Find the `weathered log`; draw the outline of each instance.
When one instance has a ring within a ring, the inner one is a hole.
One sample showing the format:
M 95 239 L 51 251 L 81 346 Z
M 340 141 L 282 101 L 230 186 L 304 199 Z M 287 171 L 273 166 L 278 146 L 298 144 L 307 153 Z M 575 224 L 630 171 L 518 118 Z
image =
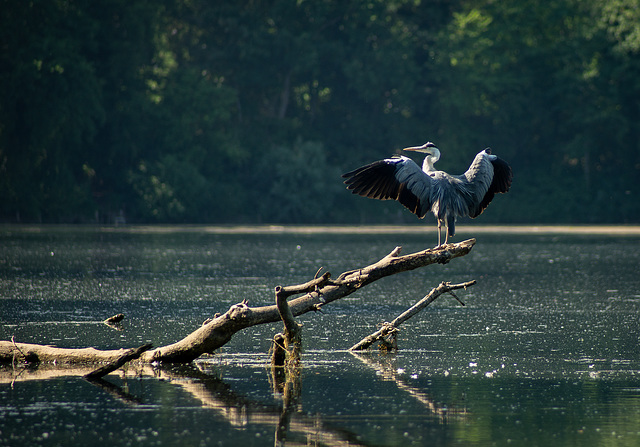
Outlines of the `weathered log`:
M 368 348 L 377 341 L 383 341 L 385 337 L 396 333 L 399 325 L 403 323 L 426 307 L 441 295 L 446 293 L 450 293 L 463 305 L 464 305 L 452 292 L 453 290 L 470 287 L 477 283 L 474 280 L 463 283 L 453 285 L 447 282 L 443 282 L 435 288 L 427 295 L 396 318 L 391 323 L 387 322 L 382 323 L 380 329 L 364 338 L 349 349 L 351 351 L 356 351 L 363 350 Z
M 317 310 L 322 306 L 349 295 L 366 285 L 387 276 L 437 263 L 444 264 L 455 258 L 468 254 L 476 243 L 475 238 L 461 242 L 400 256 L 401 247 L 397 247 L 389 254 L 377 262 L 366 267 L 342 273 L 337 279 L 333 280 L 327 274 L 306 284 L 320 280 L 318 284 L 313 283 L 313 289 L 301 297 L 293 299 L 288 303 L 294 316 Z M 224 314 L 204 325 L 177 343 L 146 352 L 141 359 L 146 361 L 189 362 L 203 354 L 210 353 L 227 343 L 236 332 L 251 326 L 279 321 L 280 317 L 276 305 L 251 308 L 244 302 L 233 306 Z
M 468 254 L 475 244 L 475 238 L 461 242 L 400 256 L 401 247 L 397 247 L 389 254 L 374 264 L 358 269 L 342 273 L 337 279 L 331 279 L 328 273 L 305 284 L 299 286 L 283 287 L 283 293 L 305 293 L 303 296 L 290 300 L 288 304 L 294 316 L 317 310 L 325 305 L 354 293 L 358 289 L 384 277 L 437 263 L 444 264 L 455 258 Z M 145 362 L 189 362 L 204 354 L 213 352 L 228 342 L 236 332 L 255 325 L 276 322 L 281 319 L 276 305 L 252 308 L 248 306 L 246 300 L 233 306 L 225 313 L 209 321 L 178 342 L 144 352 L 140 359 Z M 95 363 L 112 361 L 126 350 L 99 351 L 92 348 L 78 349 L 55 348 L 51 346 L 29 345 L 28 351 L 33 359 L 40 361 L 91 362 Z M 0 341 L 0 362 L 11 363 L 16 351 L 15 346 L 28 346 L 10 341 Z
M 127 349 L 109 350 L 99 350 L 90 347 L 77 349 L 65 348 L 59 348 L 55 346 L 13 342 L 9 341 L 0 341 L 0 363 L 12 363 L 13 358 L 18 363 L 52 363 L 67 364 L 100 363 L 111 362 L 113 361 L 128 351 Z

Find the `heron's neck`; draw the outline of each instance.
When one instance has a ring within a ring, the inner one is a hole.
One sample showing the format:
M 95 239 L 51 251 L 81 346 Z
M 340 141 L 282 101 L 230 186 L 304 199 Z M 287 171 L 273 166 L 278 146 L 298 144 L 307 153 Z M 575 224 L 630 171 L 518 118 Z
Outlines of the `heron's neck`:
M 438 158 L 431 155 L 426 155 L 428 156 L 424 159 L 422 169 L 424 172 L 428 172 L 435 171 L 434 164 L 438 159 Z

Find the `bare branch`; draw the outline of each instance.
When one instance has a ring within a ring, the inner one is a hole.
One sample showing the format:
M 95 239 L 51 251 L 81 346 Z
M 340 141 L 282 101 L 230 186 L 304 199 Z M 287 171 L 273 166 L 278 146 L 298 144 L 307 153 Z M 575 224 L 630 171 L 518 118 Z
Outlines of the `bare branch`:
M 300 285 L 288 286 L 284 287 L 280 286 L 280 290 L 275 292 L 280 294 L 285 298 L 293 295 L 311 292 L 326 284 L 329 280 L 331 276 L 329 272 L 325 272 L 322 276 L 318 277 L 318 275 L 321 269 L 316 273 L 316 275 L 313 280 L 311 280 L 306 283 Z
M 382 323 L 381 329 L 369 335 L 353 346 L 348 350 L 357 351 L 367 349 L 374 343 L 381 340 L 388 335 L 395 333 L 397 327 L 426 307 L 441 295 L 447 293 L 452 294 L 462 305 L 462 302 L 451 292 L 454 290 L 469 287 L 477 283 L 474 280 L 463 283 L 453 285 L 444 281 L 437 287 L 431 290 L 431 292 L 396 318 L 390 323 L 386 322 Z

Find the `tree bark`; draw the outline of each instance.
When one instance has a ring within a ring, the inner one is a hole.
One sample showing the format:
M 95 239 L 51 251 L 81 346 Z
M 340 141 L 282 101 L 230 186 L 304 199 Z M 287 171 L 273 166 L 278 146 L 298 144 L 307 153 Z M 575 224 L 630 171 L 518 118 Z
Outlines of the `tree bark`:
M 281 293 L 290 295 L 304 293 L 304 295 L 288 302 L 293 315 L 298 316 L 308 312 L 318 310 L 325 305 L 354 293 L 358 289 L 384 277 L 437 263 L 444 264 L 455 258 L 468 254 L 475 244 L 475 238 L 461 242 L 400 256 L 401 247 L 397 247 L 389 254 L 374 264 L 358 269 L 345 272 L 334 279 L 327 273 L 302 285 L 283 287 Z M 280 315 L 276 305 L 251 308 L 244 302 L 234 305 L 225 313 L 210 320 L 178 342 L 144 352 L 139 359 L 144 363 L 162 362 L 188 363 L 204 354 L 213 352 L 227 343 L 236 332 L 255 325 L 280 321 Z M 51 346 L 17 343 L 10 341 L 0 341 L 0 363 L 11 363 L 18 359 L 24 362 L 95 363 L 112 362 L 125 353 L 125 349 L 106 351 L 97 350 L 93 348 L 75 349 L 58 348 Z
M 59 348 L 54 346 L 14 342 L 10 341 L 0 341 L 0 363 L 56 363 L 63 364 L 102 363 L 115 361 L 119 357 L 127 353 L 129 349 L 107 350 L 98 350 L 92 347 L 76 349 L 64 348 Z

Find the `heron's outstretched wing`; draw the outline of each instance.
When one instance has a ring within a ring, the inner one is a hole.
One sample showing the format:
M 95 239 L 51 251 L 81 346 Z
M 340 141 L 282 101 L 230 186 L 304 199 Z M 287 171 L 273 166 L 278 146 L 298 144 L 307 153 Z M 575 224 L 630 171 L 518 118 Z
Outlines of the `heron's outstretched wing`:
M 430 196 L 431 178 L 423 172 L 415 162 L 408 157 L 400 156 L 374 162 L 342 175 L 346 179 L 344 182 L 352 193 L 370 198 L 382 200 L 397 200 L 415 214 L 421 218 L 431 209 Z
M 507 193 L 512 183 L 512 171 L 510 166 L 503 160 L 494 155 L 491 155 L 488 149 L 477 154 L 469 168 L 462 177 L 466 179 L 467 186 L 472 196 L 472 200 L 469 207 L 469 216 L 474 218 L 480 215 L 492 200 L 496 193 Z

